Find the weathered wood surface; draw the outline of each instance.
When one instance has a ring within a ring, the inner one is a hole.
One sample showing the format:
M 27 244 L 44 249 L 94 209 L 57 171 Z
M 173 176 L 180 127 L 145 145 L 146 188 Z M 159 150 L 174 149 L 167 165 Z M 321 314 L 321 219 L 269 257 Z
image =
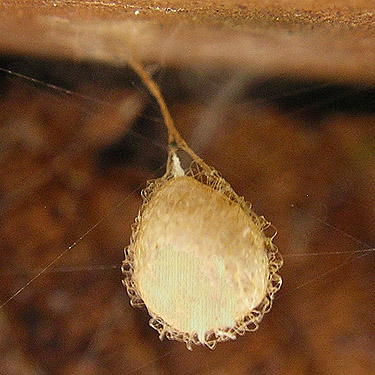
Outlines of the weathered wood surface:
M 208 65 L 212 68 L 236 69 L 241 68 L 253 74 L 288 74 L 318 78 L 331 78 L 336 80 L 375 82 L 375 68 L 373 62 L 375 58 L 374 14 L 375 6 L 365 1 L 336 1 L 326 2 L 300 1 L 296 2 L 282 1 L 152 1 L 53 1 L 43 2 L 36 0 L 17 1 L 3 1 L 0 5 L 0 49 L 5 53 L 40 55 L 79 60 L 94 60 L 115 64 L 125 64 L 130 49 L 135 50 L 140 59 L 159 62 L 171 66 L 197 66 Z

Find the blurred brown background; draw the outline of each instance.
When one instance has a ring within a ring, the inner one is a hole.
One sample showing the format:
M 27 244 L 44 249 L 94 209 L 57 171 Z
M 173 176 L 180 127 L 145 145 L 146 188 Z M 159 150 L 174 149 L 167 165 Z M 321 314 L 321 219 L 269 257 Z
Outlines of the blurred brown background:
M 374 252 L 360 252 L 374 245 L 375 134 L 375 104 L 373 36 L 374 9 L 363 2 L 237 2 L 56 2 L 13 1 L 0 4 L 0 70 L 0 305 L 59 255 L 67 251 L 52 267 L 0 310 L 0 374 L 200 374 L 204 375 L 287 374 L 375 374 L 374 275 Z M 161 86 L 178 128 L 192 147 L 209 164 L 215 166 L 240 194 L 253 203 L 254 211 L 267 217 L 279 231 L 275 241 L 286 260 L 281 272 L 284 282 L 271 311 L 267 314 L 258 331 L 217 346 L 214 351 L 199 347 L 190 352 L 180 343 L 159 340 L 156 332 L 148 326 L 148 312 L 131 308 L 121 281 L 120 264 L 140 202 L 140 190 L 147 180 L 162 174 L 166 156 L 165 129 L 157 106 L 125 61 L 130 52 L 139 56 Z

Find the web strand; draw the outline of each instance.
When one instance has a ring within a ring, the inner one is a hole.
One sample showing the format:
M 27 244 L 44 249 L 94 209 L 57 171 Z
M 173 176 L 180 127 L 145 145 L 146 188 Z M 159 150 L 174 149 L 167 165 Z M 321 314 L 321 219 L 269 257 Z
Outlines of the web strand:
M 291 254 L 287 253 L 283 253 L 284 258 L 285 257 L 310 257 L 323 256 L 328 255 L 326 256 L 333 255 L 342 255 L 355 254 L 359 254 L 370 253 L 375 252 L 375 248 L 368 248 L 370 249 L 365 249 L 342 251 L 322 252 L 303 253 Z
M 44 271 L 44 273 L 72 273 L 85 271 L 89 272 L 94 271 L 100 271 L 121 270 L 121 264 L 112 264 L 108 265 L 104 264 L 100 264 L 98 265 L 75 265 L 71 266 L 57 267 L 50 269 Z M 374 247 L 369 249 L 365 249 L 342 251 L 323 252 L 303 253 L 292 254 L 288 253 L 283 253 L 283 257 L 288 258 L 312 257 L 327 256 L 347 255 L 356 254 L 364 254 L 371 253 L 375 252 Z M 0 273 L 0 277 L 13 276 L 24 276 L 32 274 L 43 271 L 43 269 L 35 269 L 28 271 L 5 271 Z
M 15 77 L 17 77 L 22 79 L 42 86 L 65 94 L 83 99 L 90 102 L 104 106 L 109 106 L 114 108 L 118 107 L 107 101 L 100 100 L 80 93 L 79 92 L 63 88 L 55 85 L 23 74 L 13 71 L 0 67 L 0 71 L 1 71 Z
M 301 284 L 294 288 L 290 291 L 283 293 L 275 298 L 275 300 L 279 300 L 280 298 L 284 298 L 288 296 L 294 295 L 297 291 L 305 287 L 310 285 L 315 282 L 317 282 L 322 279 L 323 279 L 332 274 L 336 271 L 343 268 L 347 265 L 357 260 L 370 254 L 368 251 L 367 253 L 363 253 L 356 256 L 352 255 L 350 256 L 344 261 L 340 263 L 336 266 L 316 276 Z
M 138 191 L 142 188 L 143 184 L 141 184 L 137 187 L 120 202 L 116 206 L 110 210 L 108 214 L 103 217 L 92 226 L 82 235 L 66 249 L 62 252 L 53 260 L 49 263 L 23 286 L 19 289 L 10 297 L 6 300 L 0 305 L 0 310 L 16 297 L 42 275 L 52 268 L 55 264 L 69 252 L 89 234 L 93 231 L 103 222 L 112 216 L 113 212 L 124 204 L 129 199 L 131 195 Z M 155 173 L 159 172 L 160 170 L 164 168 L 164 165 L 154 172 Z

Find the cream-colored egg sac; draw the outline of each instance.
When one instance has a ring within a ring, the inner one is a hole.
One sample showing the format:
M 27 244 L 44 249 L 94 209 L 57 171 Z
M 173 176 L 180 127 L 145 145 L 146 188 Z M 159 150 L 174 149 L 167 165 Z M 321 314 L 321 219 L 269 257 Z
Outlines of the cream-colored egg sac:
M 152 194 L 139 219 L 136 241 L 133 245 L 133 280 L 136 286 L 138 295 L 142 298 L 148 310 L 153 317 L 161 318 L 164 324 L 174 331 L 192 337 L 197 337 L 198 341 L 204 344 L 210 333 L 228 331 L 260 304 L 267 294 L 270 276 L 270 267 L 266 246 L 267 238 L 252 216 L 243 209 L 239 203 L 230 199 L 220 191 L 216 190 L 189 176 L 178 176 L 170 179 Z

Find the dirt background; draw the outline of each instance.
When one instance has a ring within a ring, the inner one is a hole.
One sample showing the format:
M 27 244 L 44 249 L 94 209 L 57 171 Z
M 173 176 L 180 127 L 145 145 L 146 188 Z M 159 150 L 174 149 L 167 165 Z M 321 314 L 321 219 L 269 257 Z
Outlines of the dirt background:
M 0 4 L 0 47 L 2 51 L 0 85 L 0 304 L 6 300 L 60 254 L 65 253 L 51 268 L 0 310 L 0 374 L 200 374 L 204 375 L 287 374 L 375 374 L 374 277 L 374 253 L 358 251 L 374 246 L 375 126 L 373 31 L 373 8 L 364 2 L 255 2 L 126 2 L 51 2 L 13 1 Z M 258 331 L 219 346 L 213 351 L 199 347 L 190 353 L 182 344 L 159 340 L 156 332 L 149 327 L 147 311 L 131 308 L 121 281 L 120 265 L 130 236 L 130 229 L 141 203 L 140 190 L 147 180 L 162 174 L 166 153 L 165 131 L 157 106 L 134 74 L 126 66 L 127 53 L 137 53 L 160 84 L 177 126 L 195 151 L 223 174 L 237 192 L 253 203 L 254 211 L 267 217 L 279 231 L 275 241 L 286 260 L 281 272 L 285 283 Z M 7 74 L 7 69 L 35 79 Z

